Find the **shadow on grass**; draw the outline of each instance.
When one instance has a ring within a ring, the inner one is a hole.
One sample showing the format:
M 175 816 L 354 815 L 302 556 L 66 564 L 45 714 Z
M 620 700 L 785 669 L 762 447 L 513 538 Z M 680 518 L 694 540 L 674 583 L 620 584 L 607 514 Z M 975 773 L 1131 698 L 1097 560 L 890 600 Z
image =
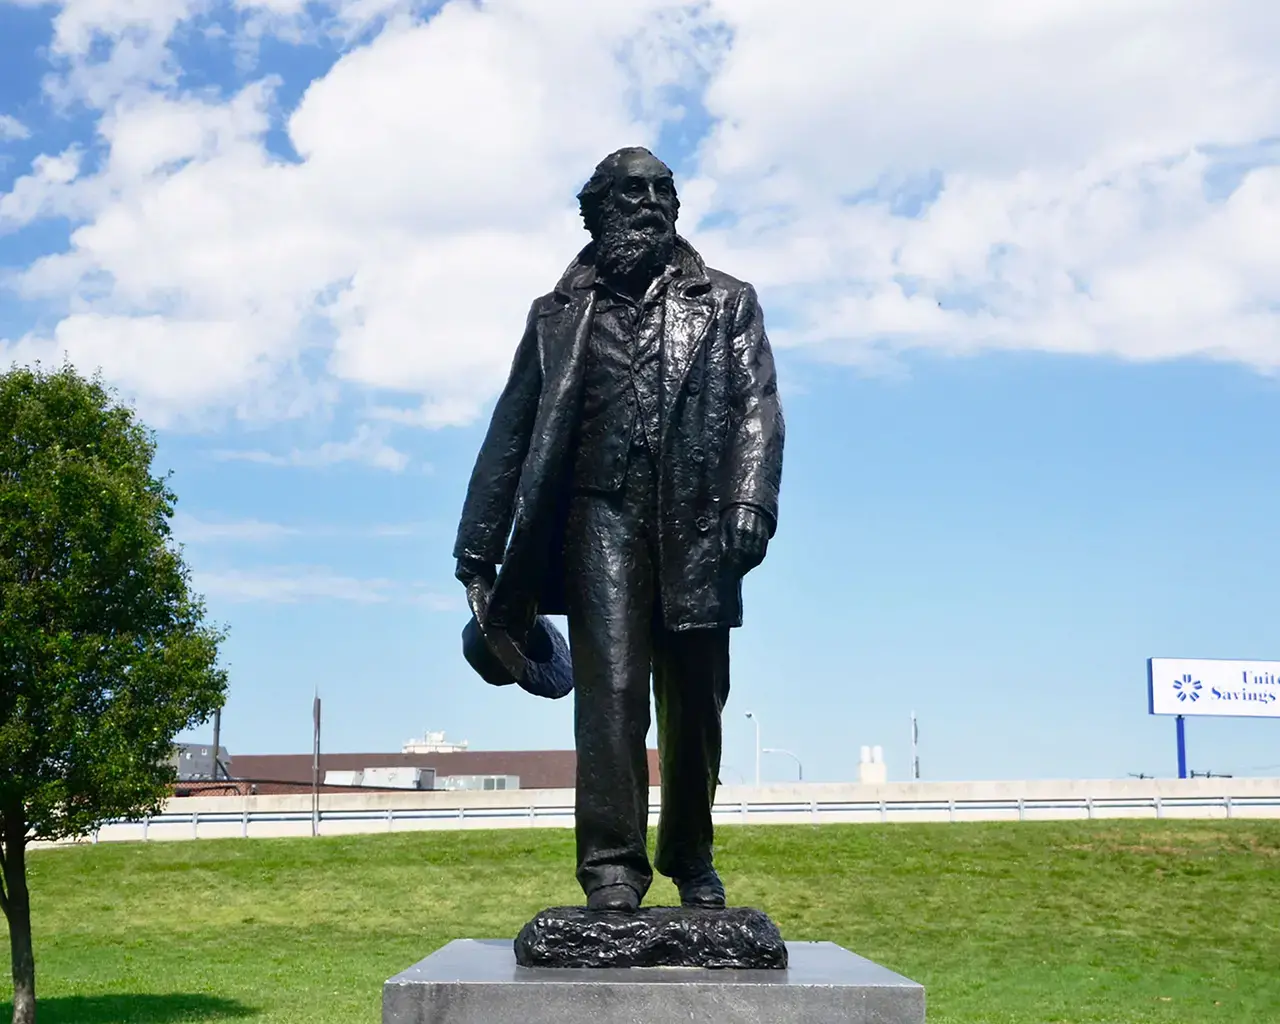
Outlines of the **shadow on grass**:
M 40 998 L 37 993 L 37 1017 L 40 1024 L 201 1024 L 247 1018 L 256 1014 L 256 1010 L 234 1000 L 199 994 L 180 994 L 121 994 Z M 8 1021 L 12 1013 L 11 1003 L 0 1003 L 0 1021 Z

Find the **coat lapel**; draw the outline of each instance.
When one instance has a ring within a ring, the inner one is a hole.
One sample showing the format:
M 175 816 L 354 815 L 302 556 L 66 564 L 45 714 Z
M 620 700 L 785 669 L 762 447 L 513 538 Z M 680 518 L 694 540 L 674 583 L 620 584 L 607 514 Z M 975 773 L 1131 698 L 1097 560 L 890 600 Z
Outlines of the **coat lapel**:
M 670 289 L 665 301 L 664 318 L 663 394 L 664 398 L 663 421 L 664 434 L 676 404 L 675 399 L 680 393 L 713 319 L 714 307 L 709 297 L 690 293 L 690 282 L 682 282 L 682 287 Z
M 544 396 L 548 384 L 552 389 L 566 377 L 572 378 L 580 367 L 589 333 L 594 306 L 594 270 L 590 261 L 591 246 L 581 252 L 564 272 L 552 293 L 554 301 L 543 313 L 540 327 L 541 365 L 544 381 Z
M 592 292 L 575 294 L 566 304 L 556 306 L 543 316 L 541 328 L 541 365 L 545 390 L 554 391 L 564 379 L 573 377 L 577 364 L 581 363 L 589 333 L 594 303 Z

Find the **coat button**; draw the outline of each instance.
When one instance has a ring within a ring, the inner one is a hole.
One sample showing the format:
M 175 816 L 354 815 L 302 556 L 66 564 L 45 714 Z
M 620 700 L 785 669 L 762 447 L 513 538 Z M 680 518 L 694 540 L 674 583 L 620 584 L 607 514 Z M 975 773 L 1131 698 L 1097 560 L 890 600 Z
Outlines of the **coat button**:
M 699 381 L 696 379 L 691 379 L 687 386 L 688 394 L 695 395 L 700 392 L 701 388 Z
M 712 527 L 712 521 L 709 516 L 702 515 L 697 518 L 695 524 L 698 531 L 702 533 L 706 533 L 710 531 Z
M 690 456 L 694 463 L 702 463 L 705 459 L 705 454 L 703 448 L 699 446 L 696 446 L 691 449 Z

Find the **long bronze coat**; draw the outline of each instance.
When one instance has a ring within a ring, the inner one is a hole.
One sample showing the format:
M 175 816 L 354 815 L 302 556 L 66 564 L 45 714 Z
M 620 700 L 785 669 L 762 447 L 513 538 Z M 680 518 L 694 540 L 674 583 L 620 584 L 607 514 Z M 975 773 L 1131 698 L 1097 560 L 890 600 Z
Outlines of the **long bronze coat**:
M 776 528 L 784 433 L 773 358 L 753 286 L 710 268 L 681 240 L 676 251 L 680 271 L 668 288 L 664 304 L 659 492 L 660 589 L 664 623 L 669 630 L 742 625 L 741 578 L 722 564 L 721 515 L 736 504 L 756 509 L 768 519 L 770 536 Z M 592 249 L 588 246 L 568 269 L 554 291 L 536 300 L 472 473 L 453 554 L 502 564 L 489 604 L 488 620 L 522 636 L 536 614 L 564 614 L 563 538 L 571 467 L 595 297 Z

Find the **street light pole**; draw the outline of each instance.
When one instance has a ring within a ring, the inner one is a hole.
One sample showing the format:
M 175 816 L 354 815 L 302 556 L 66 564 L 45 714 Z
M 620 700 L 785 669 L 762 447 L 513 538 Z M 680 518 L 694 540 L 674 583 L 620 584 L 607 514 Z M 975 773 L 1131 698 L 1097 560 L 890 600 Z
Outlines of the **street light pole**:
M 755 726 L 755 784 L 757 788 L 761 785 L 761 753 L 760 724 L 758 718 L 753 711 L 748 711 L 744 714 L 747 719 L 752 720 Z
M 798 769 L 798 781 L 803 781 L 803 766 L 798 756 L 787 750 L 780 748 L 763 748 L 764 753 L 785 755 L 791 758 L 796 762 Z

